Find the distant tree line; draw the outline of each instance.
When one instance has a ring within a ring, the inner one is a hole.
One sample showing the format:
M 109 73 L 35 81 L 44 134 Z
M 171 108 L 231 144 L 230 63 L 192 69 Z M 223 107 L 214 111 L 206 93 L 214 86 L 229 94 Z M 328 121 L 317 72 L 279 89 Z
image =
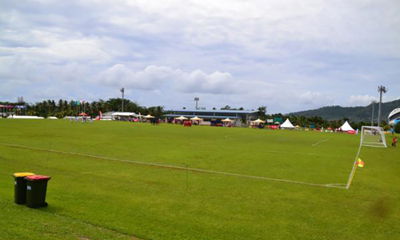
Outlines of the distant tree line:
M 297 125 L 303 127 L 325 128 L 329 128 L 335 129 L 341 127 L 347 120 L 351 126 L 355 129 L 361 129 L 361 126 L 368 126 L 372 124 L 370 122 L 358 121 L 352 121 L 348 118 L 344 118 L 336 120 L 327 120 L 319 116 L 306 116 L 290 114 L 283 114 L 279 113 L 275 114 L 267 114 L 267 106 L 259 106 L 256 111 L 258 118 L 264 120 L 271 119 L 275 119 L 279 118 L 280 119 L 285 120 L 289 118 L 293 125 Z M 237 108 L 227 105 L 219 109 L 224 110 L 244 110 L 244 107 Z M 384 121 L 382 121 L 382 125 L 386 131 L 391 127 Z M 214 107 L 213 110 L 217 110 Z M 242 121 L 246 121 L 243 118 Z
M 347 118 L 344 118 L 336 120 L 327 120 L 319 116 L 305 116 L 290 114 L 287 115 L 279 113 L 275 114 L 266 114 L 266 106 L 262 106 L 258 108 L 257 113 L 259 118 L 263 120 L 280 118 L 285 121 L 287 118 L 291 121 L 293 125 L 297 125 L 301 127 L 306 127 L 325 128 L 329 128 L 335 129 L 341 127 L 347 120 L 351 126 L 355 129 L 361 129 L 361 126 L 370 126 L 372 122 L 357 121 L 353 121 Z M 390 129 L 390 127 L 386 121 L 382 121 L 381 126 L 386 130 Z
M 68 116 L 75 116 L 82 112 L 84 112 L 93 117 L 99 115 L 99 112 L 118 111 L 122 110 L 122 98 L 112 98 L 105 101 L 101 99 L 97 101 L 87 102 L 77 101 L 71 100 L 69 101 L 61 99 L 57 101 L 51 100 L 46 100 L 32 104 L 28 104 L 23 102 L 16 103 L 6 102 L 0 102 L 0 104 L 9 105 L 22 105 L 26 107 L 23 109 L 16 109 L 12 110 L 17 114 L 32 115 L 45 117 L 54 116 L 61 118 Z M 276 114 L 267 114 L 267 110 L 266 106 L 260 106 L 257 110 L 258 117 L 262 120 L 279 118 L 284 119 L 289 118 L 292 124 L 304 127 L 326 128 L 330 127 L 334 129 L 340 127 L 345 121 L 349 121 L 350 125 L 354 128 L 359 130 L 363 126 L 370 125 L 370 122 L 365 122 L 361 121 L 357 122 L 345 118 L 338 120 L 327 120 L 319 116 L 304 116 L 291 114 L 285 115 L 280 113 Z M 143 115 L 151 114 L 156 117 L 160 118 L 163 116 L 164 110 L 162 106 L 157 106 L 147 107 L 141 106 L 134 102 L 128 99 L 124 99 L 124 111 L 129 112 L 141 113 Z M 244 107 L 236 108 L 227 105 L 220 110 L 244 110 Z M 386 131 L 391 127 L 383 120 L 382 125 Z M 217 110 L 214 107 L 213 110 Z
M 289 118 L 292 123 L 292 124 L 301 126 L 308 127 L 312 125 L 317 128 L 325 128 L 325 129 L 329 127 L 335 129 L 340 127 L 345 123 L 343 122 L 348 121 L 351 126 L 355 129 L 361 129 L 361 126 L 370 126 L 371 124 L 370 122 L 366 122 L 360 121 L 359 122 L 351 121 L 350 119 L 346 118 L 341 119 L 337 120 L 328 120 L 321 118 L 323 117 L 316 116 L 308 117 L 302 116 L 290 115 L 285 117 Z M 382 122 L 382 126 L 383 126 L 388 129 L 389 127 L 386 122 Z
M 346 122 L 344 121 L 348 121 L 351 126 L 355 129 L 361 129 L 361 126 L 370 126 L 371 124 L 370 122 L 366 122 L 360 121 L 359 122 L 353 121 L 347 118 L 345 118 L 337 120 L 328 120 L 321 118 L 323 117 L 316 116 L 308 117 L 304 116 L 290 115 L 277 114 L 273 114 L 271 115 L 266 115 L 266 119 L 271 118 L 282 118 L 284 121 L 287 117 L 291 121 L 293 125 L 297 125 L 302 127 L 306 127 L 323 128 L 325 129 L 331 127 L 329 128 L 335 129 L 340 127 Z M 383 120 L 381 126 L 386 130 L 390 129 L 390 126 L 384 121 Z
M 71 100 L 69 101 L 61 99 L 57 101 L 51 100 L 46 100 L 32 104 L 24 103 L 20 103 L 0 102 L 0 104 L 15 105 L 22 105 L 26 107 L 22 109 L 16 109 L 12 110 L 17 114 L 32 115 L 46 117 L 51 116 L 55 116 L 59 118 L 62 118 L 66 116 L 75 116 L 82 112 L 84 112 L 93 117 L 99 115 L 99 112 L 117 111 L 121 111 L 122 105 L 122 98 L 112 98 L 106 101 L 101 99 L 97 101 L 88 102 L 84 101 L 75 101 Z M 148 107 L 141 106 L 134 102 L 128 99 L 124 99 L 124 111 L 129 112 L 141 113 L 142 115 L 150 114 L 157 117 L 161 117 L 164 110 L 162 106 L 158 106 Z

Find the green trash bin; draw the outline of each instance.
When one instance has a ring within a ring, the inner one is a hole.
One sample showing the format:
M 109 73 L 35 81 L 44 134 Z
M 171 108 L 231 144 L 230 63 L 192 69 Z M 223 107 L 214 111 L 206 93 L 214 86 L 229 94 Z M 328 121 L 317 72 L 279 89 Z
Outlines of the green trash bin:
M 25 177 L 29 176 L 34 175 L 34 173 L 26 172 L 17 172 L 19 173 L 14 173 L 13 176 L 15 180 L 14 189 L 14 202 L 18 204 L 25 204 L 26 202 L 26 194 L 27 190 Z
M 40 175 L 32 175 L 25 178 L 27 182 L 26 188 L 27 192 L 26 199 L 26 205 L 29 207 L 34 208 L 38 208 L 47 206 L 46 199 L 47 183 L 50 179 L 52 177 Z

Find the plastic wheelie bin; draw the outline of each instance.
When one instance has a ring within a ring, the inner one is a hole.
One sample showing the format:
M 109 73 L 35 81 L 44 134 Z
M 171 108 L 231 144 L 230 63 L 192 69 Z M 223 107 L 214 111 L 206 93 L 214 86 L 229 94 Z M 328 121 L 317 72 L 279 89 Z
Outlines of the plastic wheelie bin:
M 34 173 L 26 172 L 19 172 L 13 174 L 15 180 L 14 189 L 14 199 L 15 203 L 20 204 L 25 204 L 26 202 L 26 193 L 27 189 L 25 177 L 32 175 L 34 175 Z
M 27 190 L 26 201 L 26 205 L 29 207 L 34 208 L 38 208 L 47 206 L 46 199 L 47 183 L 50 179 L 52 177 L 40 175 L 32 175 L 25 178 L 27 182 L 26 188 Z

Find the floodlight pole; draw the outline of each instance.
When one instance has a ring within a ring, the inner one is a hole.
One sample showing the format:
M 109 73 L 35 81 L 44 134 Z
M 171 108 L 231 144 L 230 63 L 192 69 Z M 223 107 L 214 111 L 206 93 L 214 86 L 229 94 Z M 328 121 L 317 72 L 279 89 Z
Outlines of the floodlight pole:
M 372 111 L 371 122 L 371 126 L 374 126 L 374 106 L 376 102 L 374 101 L 372 101 Z
M 122 94 L 122 102 L 121 111 L 124 112 L 124 88 L 120 88 L 122 89 L 120 90 Z
M 196 103 L 195 109 L 198 110 L 198 105 L 199 97 L 195 97 L 194 100 Z
M 378 127 L 382 126 L 381 125 L 381 111 L 382 97 L 383 93 L 386 93 L 387 91 L 386 87 L 385 87 L 381 85 L 382 86 L 378 86 L 378 91 L 380 94 L 380 100 L 378 110 Z

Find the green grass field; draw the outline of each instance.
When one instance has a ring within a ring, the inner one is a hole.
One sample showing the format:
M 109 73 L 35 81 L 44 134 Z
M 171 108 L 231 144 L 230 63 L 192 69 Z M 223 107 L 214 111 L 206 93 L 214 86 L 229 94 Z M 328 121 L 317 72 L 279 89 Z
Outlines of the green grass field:
M 163 239 L 330 239 L 400 239 L 400 148 L 362 148 L 361 158 L 365 161 L 365 167 L 357 170 L 353 183 L 349 190 L 289 183 L 212 173 L 201 172 L 147 165 L 144 163 L 155 163 L 173 166 L 195 168 L 242 175 L 284 179 L 319 184 L 346 183 L 359 143 L 359 136 L 341 134 L 297 131 L 276 131 L 255 129 L 200 127 L 185 128 L 181 126 L 165 125 L 153 126 L 146 124 L 119 122 L 96 122 L 92 124 L 73 123 L 62 120 L 0 120 L 0 239 Z M 47 208 L 33 209 L 13 204 L 13 185 L 12 172 L 27 171 L 53 176 L 48 185 Z M 99 156 L 103 158 L 72 154 L 77 153 Z

